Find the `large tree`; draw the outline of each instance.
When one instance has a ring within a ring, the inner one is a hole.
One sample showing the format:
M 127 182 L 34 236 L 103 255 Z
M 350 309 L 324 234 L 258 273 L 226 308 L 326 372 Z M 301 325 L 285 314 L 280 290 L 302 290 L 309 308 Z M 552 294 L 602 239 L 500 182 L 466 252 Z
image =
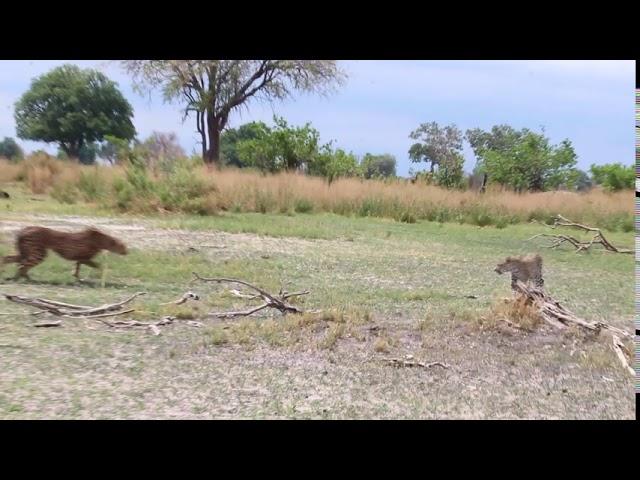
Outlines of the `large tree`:
M 295 91 L 325 93 L 341 82 L 346 76 L 338 67 L 335 61 L 304 60 L 130 60 L 122 62 L 125 70 L 133 76 L 137 88 L 142 91 L 160 87 L 166 101 L 179 100 L 184 106 L 184 120 L 191 114 L 195 114 L 196 128 L 201 138 L 203 159 L 208 163 L 218 163 L 220 158 L 220 135 L 228 123 L 231 113 L 243 107 L 247 108 L 250 101 L 259 100 L 270 102 L 290 97 Z
M 368 153 L 362 158 L 361 165 L 363 177 L 368 179 L 378 177 L 396 177 L 396 157 L 390 154 L 375 155 Z
M 632 189 L 636 178 L 636 171 L 633 165 L 626 166 L 619 163 L 615 163 L 611 164 L 605 164 L 600 166 L 593 164 L 590 168 L 595 183 L 602 185 L 606 190 L 616 191 L 624 189 Z
M 274 117 L 274 127 L 269 127 L 261 123 L 256 125 L 253 138 L 248 138 L 239 142 L 237 146 L 237 152 L 240 162 L 244 165 L 271 172 L 305 170 L 309 170 L 318 158 L 321 149 L 319 132 L 308 123 L 301 127 L 290 126 L 283 118 Z
M 412 162 L 425 162 L 430 163 L 430 172 L 433 173 L 436 167 L 451 165 L 457 165 L 462 154 L 463 140 L 463 134 L 456 125 L 452 125 L 441 127 L 435 122 L 431 122 L 422 124 L 410 134 L 410 138 L 418 141 L 411 146 L 409 150 L 409 156 Z
M 518 191 L 526 190 L 540 191 L 568 185 L 575 174 L 572 173 L 577 161 L 577 156 L 570 141 L 565 140 L 556 145 L 551 145 L 549 140 L 545 135 L 534 132 L 524 128 L 519 134 L 518 140 L 511 145 L 502 149 L 483 149 L 481 168 L 488 173 L 490 181 L 502 184 Z
M 24 155 L 22 148 L 16 143 L 14 139 L 9 137 L 5 137 L 4 140 L 0 141 L 0 157 L 3 157 L 13 161 L 16 161 L 22 159 Z
M 117 88 L 117 84 L 98 71 L 89 69 L 83 70 L 74 65 L 63 65 L 33 80 L 29 89 L 15 105 L 15 116 L 17 135 L 22 139 L 58 143 L 59 147 L 68 157 L 79 158 L 88 145 L 102 141 L 107 134 L 124 139 L 132 139 L 136 132 L 131 120 L 133 113 L 132 107 Z
M 263 122 L 251 122 L 239 126 L 238 128 L 230 128 L 225 130 L 220 137 L 220 152 L 222 162 L 226 165 L 230 165 L 241 168 L 247 166 L 240 158 L 238 152 L 238 145 L 242 142 L 262 138 L 269 129 Z

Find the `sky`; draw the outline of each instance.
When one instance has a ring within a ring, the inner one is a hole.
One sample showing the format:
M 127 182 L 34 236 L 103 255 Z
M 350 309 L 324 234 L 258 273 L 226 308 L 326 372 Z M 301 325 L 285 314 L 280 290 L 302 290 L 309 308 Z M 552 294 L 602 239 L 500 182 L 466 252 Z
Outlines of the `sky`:
M 250 121 L 263 121 L 270 125 L 274 114 L 284 117 L 291 126 L 309 122 L 319 131 L 323 142 L 333 141 L 335 146 L 358 155 L 390 153 L 397 158 L 399 175 L 408 176 L 409 167 L 424 169 L 426 164 L 412 164 L 407 155 L 412 142 L 408 135 L 422 123 L 434 121 L 442 125 L 455 124 L 464 131 L 470 128 L 490 129 L 494 125 L 503 124 L 540 131 L 541 125 L 554 145 L 568 137 L 578 154 L 578 167 L 587 170 L 591 164 L 618 162 L 628 165 L 635 163 L 635 61 L 587 61 L 583 60 L 517 61 L 357 61 L 338 61 L 348 75 L 347 83 L 328 97 L 297 95 L 292 99 L 274 104 L 254 103 L 230 117 L 229 126 L 234 127 Z M 133 91 L 131 80 L 116 62 L 95 60 L 31 61 L 0 60 L 0 137 L 16 137 L 13 105 L 28 88 L 32 79 L 64 63 L 98 69 L 115 81 L 134 109 L 134 122 L 139 138 L 144 139 L 154 131 L 176 133 L 186 152 L 200 152 L 194 120 L 188 119 L 183 124 L 180 104 L 165 104 L 159 91 L 145 97 Z M 16 139 L 28 151 L 42 148 L 52 153 L 58 150 L 56 146 Z M 471 171 L 476 163 L 471 149 L 465 144 L 465 171 Z

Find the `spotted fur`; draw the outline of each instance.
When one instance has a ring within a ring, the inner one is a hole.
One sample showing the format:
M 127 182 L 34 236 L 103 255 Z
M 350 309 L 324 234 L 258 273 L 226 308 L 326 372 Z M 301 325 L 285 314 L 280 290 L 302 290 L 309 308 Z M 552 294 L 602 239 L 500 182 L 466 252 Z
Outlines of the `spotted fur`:
M 539 254 L 516 257 L 507 257 L 504 262 L 497 265 L 495 270 L 499 275 L 507 272 L 511 272 L 511 285 L 512 289 L 516 290 L 516 283 L 518 280 L 524 283 L 532 282 L 536 286 L 540 288 L 544 287 L 544 280 L 542 276 L 542 258 Z
M 91 260 L 104 249 L 122 255 L 127 255 L 127 248 L 121 241 L 94 228 L 88 228 L 79 232 L 64 232 L 43 227 L 33 226 L 22 229 L 17 236 L 16 243 L 17 255 L 4 256 L 2 264 L 16 263 L 21 264 L 14 278 L 15 279 L 22 277 L 29 278 L 28 271 L 42 262 L 47 255 L 48 250 L 52 250 L 65 259 L 76 262 L 75 276 L 79 279 L 79 269 L 82 264 L 98 269 L 100 265 Z

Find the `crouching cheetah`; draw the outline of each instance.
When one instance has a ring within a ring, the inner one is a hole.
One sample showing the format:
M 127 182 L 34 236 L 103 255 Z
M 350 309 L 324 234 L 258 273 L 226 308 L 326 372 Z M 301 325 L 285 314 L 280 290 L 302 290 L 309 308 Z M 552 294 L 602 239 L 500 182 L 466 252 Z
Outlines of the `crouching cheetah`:
M 88 228 L 82 231 L 73 233 L 53 230 L 45 227 L 32 226 L 22 229 L 17 236 L 16 243 L 17 255 L 5 256 L 2 260 L 2 265 L 9 263 L 17 263 L 21 265 L 13 279 L 24 277 L 29 279 L 28 271 L 42 262 L 46 257 L 48 250 L 52 250 L 65 259 L 76 262 L 75 277 L 79 280 L 79 271 L 81 263 L 94 268 L 99 268 L 99 265 L 91 260 L 102 250 L 107 250 L 122 255 L 127 255 L 127 248 L 122 242 L 94 228 Z
M 518 280 L 524 283 L 532 282 L 536 287 L 541 288 L 545 285 L 542 275 L 542 258 L 539 254 L 516 257 L 507 257 L 504 262 L 497 265 L 494 271 L 500 274 L 511 272 L 511 288 L 515 291 Z

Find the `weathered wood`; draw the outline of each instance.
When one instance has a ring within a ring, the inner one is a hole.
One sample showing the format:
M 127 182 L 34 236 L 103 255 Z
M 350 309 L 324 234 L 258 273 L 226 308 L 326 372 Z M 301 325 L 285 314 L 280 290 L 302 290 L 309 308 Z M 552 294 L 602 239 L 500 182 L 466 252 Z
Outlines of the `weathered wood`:
M 252 299 L 262 298 L 265 303 L 259 306 L 243 311 L 219 312 L 213 312 L 208 315 L 218 318 L 229 318 L 243 316 L 248 316 L 266 308 L 273 308 L 279 310 L 284 316 L 288 313 L 304 313 L 301 309 L 287 303 L 286 300 L 292 297 L 297 296 L 306 295 L 310 293 L 309 291 L 294 292 L 290 293 L 281 291 L 280 295 L 276 296 L 254 285 L 242 280 L 226 278 L 214 278 L 202 277 L 193 271 L 194 278 L 192 282 L 199 280 L 204 282 L 227 283 L 234 283 L 248 287 L 258 292 L 258 295 L 250 295 L 242 293 L 237 290 L 231 290 L 233 295 L 241 298 Z
M 612 335 L 613 343 L 612 347 L 622 365 L 631 375 L 635 376 L 636 373 L 634 369 L 632 368 L 628 359 L 631 357 L 630 353 L 626 347 L 616 335 Z
M 32 325 L 34 327 L 57 327 L 62 326 L 62 323 L 59 319 L 58 321 L 42 322 L 37 323 Z
M 201 299 L 200 298 L 196 293 L 189 291 L 185 292 L 179 299 L 169 302 L 159 304 L 162 305 L 180 305 L 186 303 L 189 299 L 197 301 Z
M 89 318 L 112 312 L 117 312 L 116 314 L 128 313 L 134 310 L 119 311 L 123 306 L 138 297 L 145 294 L 145 292 L 139 292 L 120 302 L 112 304 L 107 304 L 97 307 L 87 307 L 59 302 L 38 298 L 33 298 L 17 295 L 4 294 L 6 299 L 13 302 L 38 308 L 56 316 L 66 317 Z
M 546 248 L 556 248 L 564 243 L 570 243 L 576 249 L 576 253 L 589 250 L 592 246 L 597 244 L 602 245 L 607 252 L 626 254 L 632 254 L 636 252 L 633 250 L 616 247 L 609 242 L 599 228 L 593 227 L 573 222 L 559 214 L 554 217 L 554 224 L 549 228 L 554 229 L 560 226 L 565 227 L 574 228 L 588 232 L 594 233 L 593 238 L 589 241 L 582 241 L 570 235 L 562 234 L 547 234 L 543 233 L 535 235 L 526 241 L 529 241 L 539 237 L 549 237 L 554 238 L 557 240 Z

